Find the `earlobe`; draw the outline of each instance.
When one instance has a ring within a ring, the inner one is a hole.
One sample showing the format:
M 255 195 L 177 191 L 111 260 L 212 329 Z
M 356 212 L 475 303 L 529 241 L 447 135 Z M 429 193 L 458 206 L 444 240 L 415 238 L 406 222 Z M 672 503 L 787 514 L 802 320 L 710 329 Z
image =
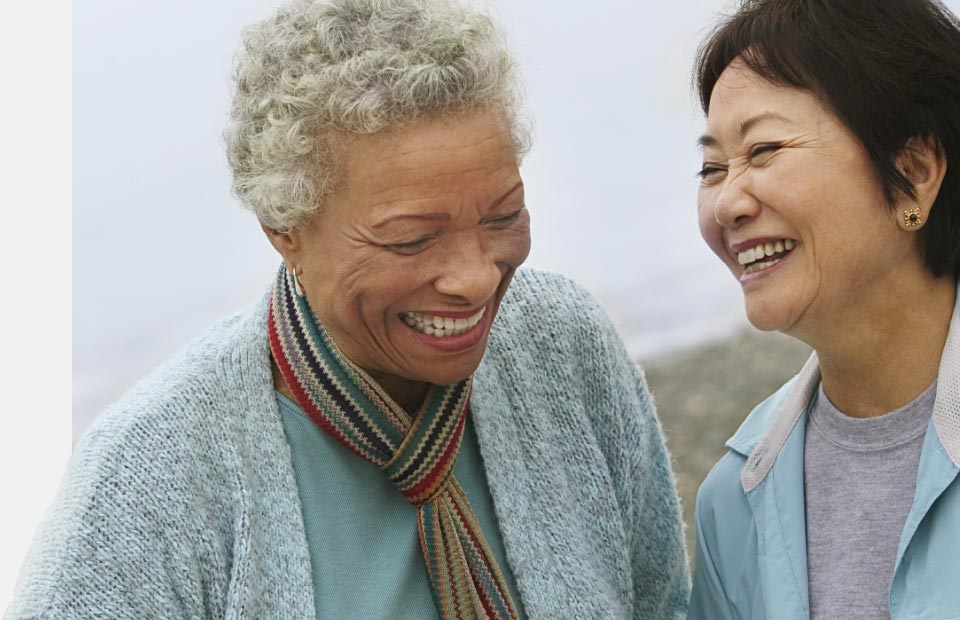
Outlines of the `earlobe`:
M 296 294 L 300 297 L 305 297 L 301 276 L 304 268 L 298 266 L 300 259 L 300 234 L 298 230 L 282 231 L 261 224 L 262 229 L 274 247 L 281 255 L 294 284 Z

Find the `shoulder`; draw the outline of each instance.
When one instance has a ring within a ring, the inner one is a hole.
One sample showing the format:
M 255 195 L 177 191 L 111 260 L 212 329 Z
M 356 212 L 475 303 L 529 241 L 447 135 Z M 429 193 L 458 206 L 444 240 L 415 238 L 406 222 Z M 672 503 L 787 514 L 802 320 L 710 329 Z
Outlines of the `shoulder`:
M 229 417 L 235 409 L 237 375 L 253 364 L 250 343 L 253 308 L 219 322 L 108 408 L 78 442 L 57 496 L 37 534 L 22 573 L 16 599 L 20 612 L 34 605 L 56 606 L 63 597 L 86 591 L 122 594 L 116 585 L 152 581 L 149 595 L 165 601 L 161 580 L 154 579 L 167 574 L 164 565 L 220 567 L 226 575 L 226 559 L 230 557 L 231 520 L 238 516 L 232 497 L 237 495 L 237 460 Z
M 784 403 L 797 381 L 797 376 L 794 376 L 776 391 L 755 407 L 749 414 L 733 436 L 726 443 L 727 447 L 736 452 L 747 457 L 766 434 L 778 416 Z
M 108 407 L 81 441 L 81 446 L 88 442 L 108 444 L 131 433 L 171 425 L 187 430 L 194 426 L 212 423 L 203 412 L 231 397 L 230 392 L 244 381 L 250 381 L 261 375 L 263 370 L 269 370 L 266 324 L 266 299 L 261 301 L 210 326 L 169 360 L 136 384 L 117 401 Z
M 243 416 L 250 392 L 264 391 L 272 397 L 266 330 L 266 299 L 222 320 L 208 328 L 172 358 L 134 386 L 119 400 L 107 408 L 76 446 L 69 473 L 81 484 L 88 476 L 97 479 L 110 476 L 122 483 L 143 488 L 162 479 L 166 484 L 155 490 L 178 488 L 170 482 L 183 478 L 193 485 L 205 483 L 204 477 L 223 473 L 222 468 L 233 461 L 228 452 L 238 416 Z
M 562 424 L 581 430 L 575 434 L 579 442 L 592 442 L 619 468 L 623 462 L 642 452 L 649 443 L 662 442 L 659 423 L 655 416 L 653 402 L 641 369 L 630 356 L 602 305 L 585 289 L 566 277 L 546 271 L 527 269 L 518 271 L 491 331 L 487 352 L 476 376 L 475 391 L 486 403 L 496 401 L 501 408 L 523 406 L 527 414 L 550 424 Z
M 493 360 L 503 358 L 509 359 L 513 369 L 527 371 L 531 376 L 544 375 L 568 387 L 568 393 L 590 404 L 587 408 L 596 421 L 612 413 L 616 419 L 626 408 L 652 415 L 653 406 L 641 368 L 630 356 L 616 328 L 601 303 L 586 289 L 567 277 L 547 271 L 529 269 L 518 271 L 515 283 L 503 304 L 503 321 L 496 323 L 491 335 L 490 356 Z
M 731 505 L 739 505 L 741 498 L 746 501 L 740 478 L 741 472 L 747 458 L 729 449 L 710 470 L 698 490 L 696 502 L 696 509 L 699 517 L 714 523 L 718 514 L 721 520 Z
M 509 321 L 515 321 L 521 316 L 526 316 L 523 311 L 534 307 L 552 318 L 571 318 L 575 316 L 590 316 L 604 319 L 606 315 L 596 298 L 583 287 L 571 279 L 558 273 L 537 269 L 525 268 L 517 271 L 503 302 L 501 310 Z
M 583 287 L 567 277 L 552 272 L 534 269 L 522 269 L 517 272 L 503 301 L 490 336 L 489 351 L 493 358 L 506 355 L 537 356 L 537 361 L 543 363 L 555 362 L 559 364 L 575 363 L 587 370 L 615 359 L 622 361 L 626 352 L 613 324 L 599 301 Z
M 741 480 L 741 474 L 750 454 L 766 433 L 774 422 L 786 397 L 796 380 L 795 376 L 752 410 L 733 436 L 727 442 L 727 452 L 711 469 L 698 490 L 696 508 L 698 521 L 703 520 L 705 527 L 709 529 L 709 524 L 736 523 L 735 515 L 742 515 L 750 514 Z
M 480 373 L 481 377 L 492 371 L 502 374 L 518 375 L 529 381 L 534 379 L 554 381 L 554 386 L 564 386 L 564 393 L 597 398 L 614 397 L 609 394 L 594 394 L 615 389 L 635 389 L 638 380 L 642 381 L 638 368 L 630 358 L 613 324 L 597 299 L 583 287 L 566 277 L 552 272 L 524 268 L 518 271 L 502 303 L 491 332 L 488 347 Z
M 733 596 L 732 590 L 745 574 L 750 575 L 750 567 L 754 566 L 758 540 L 754 514 L 739 478 L 747 458 L 731 449 L 713 466 L 698 490 L 694 513 L 694 527 L 696 542 L 696 568 L 694 578 L 694 591 L 703 590 L 703 583 L 711 582 L 710 575 L 726 584 L 727 591 L 725 596 Z M 755 575 L 746 579 L 749 583 Z

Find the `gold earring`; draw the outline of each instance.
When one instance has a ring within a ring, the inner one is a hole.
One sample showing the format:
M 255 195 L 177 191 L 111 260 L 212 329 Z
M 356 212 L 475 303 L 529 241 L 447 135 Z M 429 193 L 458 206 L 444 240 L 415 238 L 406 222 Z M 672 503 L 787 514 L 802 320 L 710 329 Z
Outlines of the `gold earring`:
M 296 268 L 288 269 L 288 274 L 292 277 L 296 294 L 300 297 L 304 297 L 305 295 L 302 286 L 300 282 L 300 274 L 297 273 Z
M 912 208 L 914 209 L 904 210 L 903 214 L 904 218 L 904 224 L 906 228 L 915 227 L 921 225 L 923 221 L 920 215 L 920 208 Z
M 298 273 L 294 270 L 294 275 L 295 289 L 296 293 L 301 297 L 305 297 L 305 293 L 300 280 L 300 276 L 303 272 Z

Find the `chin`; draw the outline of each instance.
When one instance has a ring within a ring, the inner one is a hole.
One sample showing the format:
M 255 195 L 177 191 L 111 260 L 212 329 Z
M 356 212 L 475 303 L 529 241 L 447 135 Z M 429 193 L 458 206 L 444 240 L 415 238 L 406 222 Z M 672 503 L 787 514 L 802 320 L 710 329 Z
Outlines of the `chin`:
M 429 372 L 424 375 L 423 380 L 436 385 L 451 385 L 461 381 L 471 376 L 479 366 L 481 360 L 477 359 L 469 362 L 458 363 L 456 362 L 452 363 L 448 360 L 446 364 L 442 362 L 438 362 L 438 366 L 443 366 L 442 368 L 432 367 Z
M 761 300 L 755 300 L 745 299 L 745 305 L 746 317 L 753 327 L 761 331 L 771 332 L 775 331 L 780 332 L 787 332 L 792 323 L 791 314 L 788 309 L 779 304 L 766 303 Z
M 429 343 L 410 341 L 408 353 L 405 357 L 407 362 L 402 375 L 407 379 L 439 385 L 451 385 L 470 377 L 478 368 L 486 351 L 489 335 L 488 331 L 462 350 L 448 350 L 432 347 Z

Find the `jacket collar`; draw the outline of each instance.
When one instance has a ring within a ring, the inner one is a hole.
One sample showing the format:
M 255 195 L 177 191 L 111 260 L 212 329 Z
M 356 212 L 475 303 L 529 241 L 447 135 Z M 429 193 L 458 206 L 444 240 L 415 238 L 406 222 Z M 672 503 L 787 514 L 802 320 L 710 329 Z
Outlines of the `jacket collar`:
M 759 484 L 769 472 L 797 422 L 807 410 L 812 393 L 816 388 L 820 379 L 819 361 L 814 352 L 795 378 L 770 399 L 758 407 L 744 426 L 727 445 L 739 445 L 742 453 L 748 456 L 747 461 L 741 473 L 741 482 L 745 491 L 749 492 Z M 759 427 L 762 423 L 766 430 L 761 435 Z
M 725 446 L 745 457 L 749 457 L 752 452 L 768 432 L 782 410 L 786 401 L 797 391 L 803 392 L 809 388 L 810 378 L 802 376 L 810 363 L 809 359 L 805 364 L 803 370 L 789 380 L 773 394 L 754 408 L 731 438 L 727 440 Z M 816 379 L 813 379 L 813 386 L 816 387 Z M 818 372 L 818 366 L 813 366 Z
M 814 352 L 804 365 L 799 374 L 768 399 L 756 407 L 737 432 L 725 445 L 748 458 L 741 474 L 741 482 L 746 493 L 756 487 L 768 474 L 796 423 L 805 413 L 820 379 L 819 364 Z M 958 294 L 939 368 L 937 389 L 932 420 L 938 439 L 954 464 L 960 469 L 960 283 L 958 283 Z
M 933 424 L 939 439 L 954 465 L 960 468 L 960 285 L 958 285 L 957 301 L 952 318 L 938 373 L 938 382 L 933 414 Z

